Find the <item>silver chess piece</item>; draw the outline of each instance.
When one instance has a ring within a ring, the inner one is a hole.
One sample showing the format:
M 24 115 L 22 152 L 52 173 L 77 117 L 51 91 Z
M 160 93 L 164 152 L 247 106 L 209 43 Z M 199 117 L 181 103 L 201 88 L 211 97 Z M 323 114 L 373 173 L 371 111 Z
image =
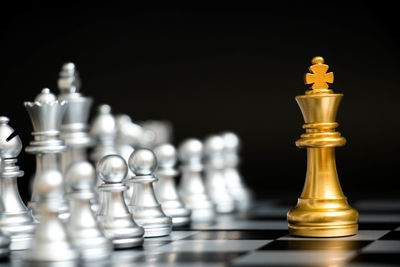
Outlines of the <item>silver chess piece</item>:
M 175 147 L 170 144 L 165 144 L 158 146 L 154 149 L 158 162 L 158 167 L 156 171 L 156 176 L 160 180 L 154 184 L 156 191 L 156 195 L 161 204 L 162 208 L 166 215 L 172 217 L 173 226 L 184 226 L 190 224 L 190 217 L 191 213 L 189 209 L 185 207 L 183 202 L 180 198 L 178 194 L 175 181 L 176 177 L 179 173 L 175 167 L 177 160 L 177 153 Z
M 113 243 L 116 248 L 124 248 L 141 246 L 143 243 L 143 238 L 144 230 L 136 224 L 125 203 L 124 198 L 124 193 L 127 189 L 127 186 L 123 184 L 123 181 L 126 177 L 128 169 L 126 162 L 120 155 L 108 155 L 101 159 L 96 168 L 97 175 L 101 178 L 104 183 L 98 188 L 102 195 L 99 209 L 97 213 L 97 217 L 107 237 L 112 240 Z
M 159 145 L 172 142 L 173 130 L 172 125 L 169 121 L 149 120 L 138 123 L 142 128 L 141 147 L 152 149 Z
M 91 155 L 90 154 L 90 159 L 97 164 L 104 156 L 118 153 L 116 149 L 116 143 L 117 127 L 115 118 L 111 112 L 111 106 L 104 104 L 99 106 L 97 110 L 97 114 L 93 120 L 91 125 L 90 134 L 96 139 L 97 143 Z
M 125 114 L 120 114 L 116 116 L 117 133 L 116 144 L 116 149 L 119 155 L 123 157 L 126 162 L 128 162 L 130 156 L 134 150 L 134 147 L 138 146 L 140 142 L 142 133 L 142 127 L 132 122 L 131 118 Z M 127 183 L 128 188 L 125 192 L 125 201 L 128 205 L 133 193 L 133 188 L 130 183 Z M 126 180 L 130 179 L 134 175 L 128 167 L 128 174 Z
M 201 141 L 195 138 L 191 138 L 184 141 L 178 148 L 178 153 L 181 164 L 181 171 L 182 173 L 180 187 L 180 193 L 185 204 L 191 211 L 191 220 L 194 222 L 210 222 L 215 220 L 215 206 L 210 199 L 207 193 L 202 174 L 203 168 L 202 159 L 203 149 L 203 145 Z
M 78 252 L 74 249 L 64 225 L 59 218 L 60 206 L 65 205 L 64 192 L 64 178 L 60 170 L 60 153 L 66 151 L 66 147 L 63 141 L 59 138 L 61 121 L 67 104 L 63 101 L 59 102 L 55 96 L 47 89 L 43 89 L 41 93 L 36 97 L 34 102 L 25 102 L 25 106 L 31 118 L 34 130 L 34 139 L 26 149 L 27 152 L 36 154 L 37 168 L 33 185 L 33 207 L 40 221 L 35 230 L 31 245 L 24 255 L 24 260 L 30 262 L 75 262 L 79 256 Z
M 67 63 L 63 65 L 58 82 L 59 93 L 58 97 L 59 101 L 67 101 L 67 107 L 63 117 L 61 128 L 61 137 L 69 148 L 70 149 L 62 154 L 62 169 L 64 173 L 70 164 L 83 161 L 87 162 L 86 150 L 95 145 L 95 140 L 89 135 L 87 122 L 89 117 L 90 110 L 93 100 L 92 98 L 83 96 L 79 91 L 80 87 L 80 79 L 74 63 Z
M 207 138 L 204 143 L 205 167 L 205 177 L 207 190 L 209 194 L 211 199 L 216 206 L 217 213 L 230 213 L 235 211 L 235 202 L 233 198 L 229 192 L 227 187 L 224 172 L 224 157 L 223 153 L 225 144 L 222 136 L 214 135 Z
M 129 157 L 134 150 L 133 146 L 137 144 L 135 139 L 134 139 L 129 135 L 135 130 L 130 127 L 131 120 L 129 116 L 124 114 L 120 114 L 115 117 L 116 123 L 117 135 L 115 147 L 118 154 L 123 157 L 126 162 L 128 161 Z
M 135 175 L 128 182 L 133 183 L 133 195 L 130 202 L 129 209 L 137 223 L 145 229 L 145 237 L 155 237 L 169 235 L 172 229 L 172 221 L 171 217 L 166 216 L 161 207 L 155 195 L 153 184 L 158 180 L 153 174 L 157 166 L 157 160 L 155 154 L 150 149 L 137 149 L 131 155 L 128 162 L 129 167 Z
M 93 120 L 91 125 L 90 134 L 94 137 L 96 141 L 96 145 L 90 155 L 90 158 L 93 163 L 96 164 L 105 156 L 114 154 L 118 154 L 116 147 L 117 127 L 115 118 L 111 112 L 111 106 L 104 104 L 98 107 L 96 116 Z M 97 196 L 92 202 L 92 209 L 96 212 L 99 206 L 99 202 L 102 197 L 99 191 Z M 97 175 L 96 188 L 103 183 L 102 179 L 101 179 Z
M 35 99 L 34 102 L 25 102 L 24 104 L 32 122 L 34 132 L 32 133 L 34 140 L 30 142 L 30 146 L 26 147 L 26 153 L 36 154 L 36 171 L 33 180 L 34 184 L 36 180 L 45 179 L 49 174 L 62 177 L 61 193 L 53 196 L 58 200 L 60 218 L 66 218 L 68 215 L 68 203 L 65 197 L 65 182 L 63 176 L 60 171 L 60 153 L 65 152 L 67 147 L 62 139 L 60 139 L 60 128 L 63 115 L 66 109 L 66 101 L 58 101 L 54 94 L 51 93 L 49 89 L 45 88 L 41 92 Z M 37 219 L 37 213 L 36 204 L 39 200 L 39 196 L 35 190 L 37 187 L 33 186 L 32 197 L 28 205 L 32 210 L 33 214 Z
M 36 224 L 31 212 L 25 205 L 22 200 L 19 193 L 17 183 L 17 178 L 22 177 L 24 174 L 16 164 L 18 155 L 20 154 L 22 147 L 22 143 L 18 135 L 13 135 L 14 131 L 8 124 L 9 118 L 1 116 L 0 119 L 0 230 L 11 238 L 10 250 L 17 250 L 26 249 L 29 247 L 33 232 Z M 0 251 L 2 242 L 0 237 Z
M 9 250 L 10 240 L 0 229 L 0 260 L 6 259 L 8 257 L 9 253 Z
M 246 210 L 250 208 L 253 199 L 251 190 L 246 186 L 240 173 L 238 167 L 240 160 L 239 155 L 240 143 L 240 139 L 235 133 L 231 132 L 226 132 L 221 135 L 224 141 L 224 149 L 223 153 L 224 157 L 224 174 L 227 187 L 229 192 L 233 197 L 236 202 L 238 210 Z
M 85 261 L 102 260 L 110 257 L 113 250 L 113 245 L 105 236 L 95 217 L 91 208 L 91 201 L 96 195 L 94 189 L 95 171 L 92 165 L 89 162 L 81 161 L 71 164 L 66 171 L 66 177 L 71 189 L 70 193 L 68 194 L 70 201 L 70 215 L 67 222 L 67 228 L 68 228 L 72 243 L 75 247 L 79 249 L 81 255 L 81 259 Z
M 132 121 L 129 115 L 125 114 L 120 114 L 116 116 L 117 136 L 116 145 L 118 153 L 122 155 L 127 161 L 133 150 L 131 149 L 140 146 L 140 144 L 143 132 L 143 128 L 137 124 Z

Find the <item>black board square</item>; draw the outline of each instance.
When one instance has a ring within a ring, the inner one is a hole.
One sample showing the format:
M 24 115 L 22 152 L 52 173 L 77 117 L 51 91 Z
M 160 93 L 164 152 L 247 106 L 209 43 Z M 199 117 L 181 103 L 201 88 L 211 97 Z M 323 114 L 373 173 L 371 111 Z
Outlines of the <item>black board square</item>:
M 392 231 L 388 233 L 387 234 L 380 238 L 380 240 L 400 240 L 400 231 Z

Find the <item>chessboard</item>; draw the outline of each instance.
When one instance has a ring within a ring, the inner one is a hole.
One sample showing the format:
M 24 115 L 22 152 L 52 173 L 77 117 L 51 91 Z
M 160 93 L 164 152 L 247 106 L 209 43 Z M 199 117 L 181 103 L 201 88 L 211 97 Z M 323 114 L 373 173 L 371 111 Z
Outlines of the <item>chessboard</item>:
M 309 238 L 293 237 L 288 234 L 286 217 L 286 213 L 295 203 L 279 200 L 270 200 L 258 201 L 249 212 L 224 215 L 219 215 L 214 223 L 207 225 L 200 225 L 174 229 L 169 236 L 154 238 L 146 238 L 143 247 L 133 249 L 115 250 L 110 261 L 94 263 L 93 266 L 187 266 L 349 266 L 353 267 L 370 266 L 400 266 L 400 199 L 395 200 L 359 200 L 351 203 L 360 213 L 359 230 L 358 235 L 340 238 Z M 19 266 L 18 252 L 13 252 L 10 261 L 2 262 L 0 266 Z

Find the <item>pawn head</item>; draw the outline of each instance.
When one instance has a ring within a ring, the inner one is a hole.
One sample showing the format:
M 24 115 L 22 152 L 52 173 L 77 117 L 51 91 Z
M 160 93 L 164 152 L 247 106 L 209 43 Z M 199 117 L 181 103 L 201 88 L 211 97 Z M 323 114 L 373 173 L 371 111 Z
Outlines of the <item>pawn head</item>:
M 66 172 L 65 177 L 68 183 L 74 192 L 75 191 L 91 191 L 94 186 L 96 176 L 95 171 L 93 167 L 89 162 L 84 161 L 80 161 L 70 165 Z
M 154 152 L 157 158 L 159 168 L 160 167 L 164 167 L 162 168 L 168 167 L 172 168 L 176 163 L 177 159 L 177 155 L 175 147 L 171 144 L 164 144 L 157 146 L 154 150 Z
M 152 150 L 141 148 L 143 149 L 138 149 L 133 152 L 129 158 L 128 163 L 130 169 L 134 174 L 138 176 L 145 175 L 152 175 L 155 170 L 157 166 L 157 160 L 156 156 Z
M 240 140 L 238 136 L 238 135 L 233 132 L 226 132 L 222 134 L 222 138 L 224 139 L 224 144 L 226 152 L 227 151 L 235 151 L 239 150 L 240 146 Z
M 111 113 L 111 109 L 110 105 L 106 104 L 101 104 L 103 105 L 98 106 L 98 113 L 103 114 L 107 114 Z
M 207 137 L 204 143 L 205 149 L 205 154 L 212 154 L 219 153 L 223 152 L 225 146 L 223 137 L 218 135 L 212 135 L 208 137 Z
M 107 155 L 101 159 L 97 165 L 96 170 L 97 175 L 106 183 L 120 183 L 124 180 L 127 175 L 128 170 L 127 165 L 125 161 L 121 156 L 117 155 Z
M 193 158 L 201 158 L 203 153 L 203 145 L 201 141 L 195 138 L 190 138 L 181 143 L 181 144 L 178 149 L 178 151 L 179 157 L 181 161 L 186 161 Z

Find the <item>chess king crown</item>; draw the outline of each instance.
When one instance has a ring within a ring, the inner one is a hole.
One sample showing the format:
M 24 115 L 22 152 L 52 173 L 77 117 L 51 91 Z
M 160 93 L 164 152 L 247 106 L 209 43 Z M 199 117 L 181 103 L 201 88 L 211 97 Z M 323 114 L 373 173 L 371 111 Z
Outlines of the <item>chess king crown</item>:
M 333 83 L 334 78 L 332 72 L 327 73 L 328 65 L 324 64 L 324 59 L 321 57 L 315 57 L 312 61 L 313 65 L 309 68 L 312 73 L 307 73 L 305 76 L 305 84 L 312 84 L 310 90 L 305 91 L 305 95 L 296 96 L 296 100 L 302 112 L 305 122 L 302 128 L 306 129 L 306 133 L 302 134 L 300 139 L 295 142 L 298 147 L 333 147 L 345 145 L 346 140 L 339 132 L 335 131 L 339 124 L 335 122 L 338 109 L 344 94 L 333 93 L 333 90 L 329 89 L 328 83 Z

